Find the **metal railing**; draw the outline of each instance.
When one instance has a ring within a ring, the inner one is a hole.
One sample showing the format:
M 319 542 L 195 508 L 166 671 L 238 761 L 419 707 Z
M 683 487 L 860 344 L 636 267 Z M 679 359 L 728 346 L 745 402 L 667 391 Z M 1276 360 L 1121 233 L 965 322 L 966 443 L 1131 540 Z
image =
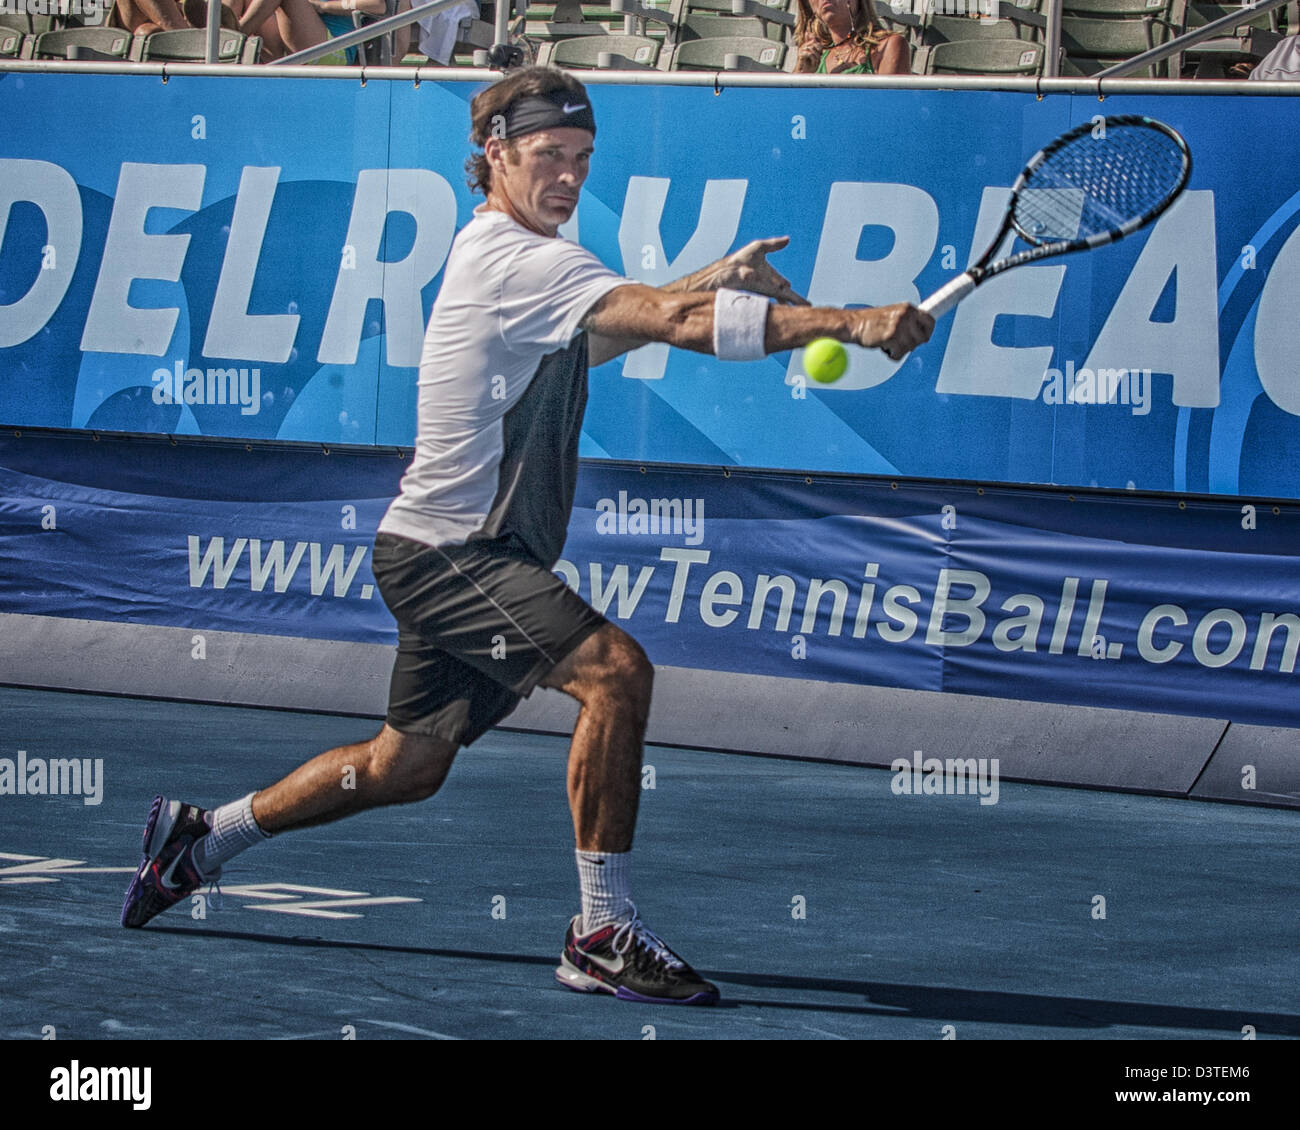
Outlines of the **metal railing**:
M 1100 78 L 1116 78 L 1129 75 L 1136 71 L 1177 54 L 1186 48 L 1192 46 L 1249 22 L 1253 18 L 1284 6 L 1294 0 L 1254 0 L 1250 3 L 1243 3 L 1237 11 L 1208 23 L 1138 55 L 1103 70 L 1093 77 Z M 1062 0 L 1050 0 L 1054 4 L 1059 4 Z
M 1045 0 L 1046 10 L 1046 26 L 1044 32 L 1044 54 L 1043 77 L 1052 78 L 1059 76 L 1060 58 L 1061 16 L 1064 0 Z
M 325 42 L 273 61 L 267 65 L 276 66 L 311 63 L 323 57 L 396 31 L 429 15 L 457 4 L 461 0 L 432 0 L 434 2 L 413 6 L 409 11 L 393 15 L 336 37 L 332 37 Z M 501 21 L 502 14 L 508 17 L 508 4 L 501 1 L 498 5 L 497 43 L 505 42 Z M 212 10 L 220 6 L 211 2 L 209 16 L 210 23 Z

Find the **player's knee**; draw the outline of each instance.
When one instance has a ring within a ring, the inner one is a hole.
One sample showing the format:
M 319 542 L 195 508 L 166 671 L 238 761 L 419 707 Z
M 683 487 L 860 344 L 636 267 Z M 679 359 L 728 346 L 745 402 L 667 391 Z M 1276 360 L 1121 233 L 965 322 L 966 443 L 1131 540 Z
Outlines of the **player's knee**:
M 601 690 L 612 699 L 623 704 L 643 719 L 648 714 L 654 679 L 654 668 L 640 645 L 629 636 L 620 632 L 620 638 L 616 639 L 607 650 L 600 672 Z
M 387 730 L 375 740 L 372 756 L 372 769 L 389 803 L 409 803 L 425 799 L 437 792 L 445 780 L 458 748 L 454 743 L 426 735 L 405 734 Z

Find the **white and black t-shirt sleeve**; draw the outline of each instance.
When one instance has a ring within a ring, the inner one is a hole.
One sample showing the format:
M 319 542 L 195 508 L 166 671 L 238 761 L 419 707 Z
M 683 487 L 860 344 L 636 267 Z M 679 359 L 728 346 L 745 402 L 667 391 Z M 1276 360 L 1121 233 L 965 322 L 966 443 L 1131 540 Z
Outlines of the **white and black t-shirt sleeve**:
M 609 269 L 587 250 L 567 240 L 555 238 L 523 248 L 513 260 L 503 282 L 499 318 L 502 339 L 511 350 L 525 350 L 540 347 L 546 352 L 566 347 L 579 332 L 582 319 L 599 300 L 612 290 L 633 281 Z

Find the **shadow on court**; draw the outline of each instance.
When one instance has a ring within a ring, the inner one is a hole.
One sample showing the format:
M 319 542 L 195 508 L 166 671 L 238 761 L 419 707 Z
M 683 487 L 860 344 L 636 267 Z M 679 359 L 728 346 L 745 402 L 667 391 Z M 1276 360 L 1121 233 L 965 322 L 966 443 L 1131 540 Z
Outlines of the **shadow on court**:
M 155 792 L 211 807 L 267 784 L 323 748 L 367 738 L 376 724 L 366 720 L 0 688 L 0 758 L 103 758 L 102 803 L 70 795 L 0 795 L 0 1038 L 38 1039 L 49 1028 L 61 1039 L 618 1038 L 1069 1038 L 1208 1039 L 1300 1036 L 1300 957 L 1294 945 L 1294 911 L 1300 891 L 1295 812 L 1003 783 L 995 806 L 971 796 L 895 796 L 888 771 L 650 747 L 655 788 L 643 790 L 631 882 L 645 921 L 723 990 L 721 1006 L 701 1009 L 633 1004 L 566 992 L 551 975 L 578 896 L 564 783 L 565 740 L 496 731 L 462 754 L 438 797 L 280 836 L 232 861 L 219 885 L 132 932 L 117 925 L 123 892 L 139 857 L 140 830 Z
M 769 1008 L 828 1012 L 849 1015 L 897 1015 L 945 1021 L 965 1020 L 1001 1024 L 1098 1029 L 1133 1026 L 1179 1030 L 1202 1029 L 1240 1035 L 1242 1023 L 1252 1022 L 1261 1033 L 1300 1037 L 1300 1015 L 1255 1014 L 1189 1007 L 1176 1007 L 1127 1002 L 1053 997 L 770 974 L 757 974 L 717 970 L 700 970 L 707 977 L 725 986 L 738 985 L 776 992 L 829 993 L 862 998 L 861 1004 L 782 1000 L 767 996 L 744 998 L 729 993 L 716 1008 Z M 350 949 L 416 955 L 440 959 L 555 968 L 554 958 L 518 953 L 495 953 L 295 937 L 290 938 L 215 930 L 200 932 L 156 925 L 152 931 L 214 940 L 233 939 L 277 946 Z

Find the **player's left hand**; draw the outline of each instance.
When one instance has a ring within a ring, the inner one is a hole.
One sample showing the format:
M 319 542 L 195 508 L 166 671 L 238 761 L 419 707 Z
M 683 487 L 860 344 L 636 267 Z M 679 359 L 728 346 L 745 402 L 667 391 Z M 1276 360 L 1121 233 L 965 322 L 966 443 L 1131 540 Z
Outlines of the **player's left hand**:
M 765 295 L 785 304 L 807 306 L 809 301 L 792 289 L 790 282 L 765 260 L 767 255 L 783 249 L 789 242 L 789 237 L 775 237 L 755 241 L 720 260 L 709 269 L 708 289 L 730 288 Z

